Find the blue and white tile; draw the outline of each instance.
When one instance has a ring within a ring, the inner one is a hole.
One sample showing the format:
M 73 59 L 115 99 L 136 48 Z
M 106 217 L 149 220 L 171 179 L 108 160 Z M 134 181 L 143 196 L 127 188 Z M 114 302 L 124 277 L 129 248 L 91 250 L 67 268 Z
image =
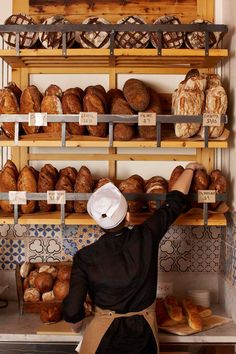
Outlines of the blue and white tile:
M 44 224 L 40 225 L 38 224 L 34 224 L 36 225 L 30 225 L 29 228 L 29 237 L 39 237 L 46 238 L 44 237 L 55 238 L 60 238 L 61 236 L 61 226 L 59 225 L 48 225 Z
M 15 269 L 17 264 L 23 262 L 25 259 L 25 244 L 24 240 L 20 239 L 0 239 L 0 269 L 7 270 L 11 270 Z
M 220 254 L 220 245 L 221 239 L 215 239 L 209 238 L 209 236 L 206 232 L 204 237 L 200 238 L 192 238 L 191 247 L 191 272 L 219 272 Z
M 61 261 L 61 254 L 62 248 L 61 241 L 60 239 L 52 238 L 30 238 L 29 241 L 28 248 L 29 246 L 28 253 L 28 259 L 33 262 L 48 262 Z
M 29 226 L 27 225 L 23 225 L 17 224 L 15 225 L 11 225 L 12 232 L 14 237 L 27 237 L 29 234 Z
M 62 232 L 62 238 L 72 238 L 77 236 L 79 227 L 78 225 L 73 225 L 71 226 L 67 226 L 63 227 Z
M 82 239 L 78 240 L 78 238 L 68 239 L 70 238 L 65 238 L 64 240 L 63 238 L 62 249 L 62 260 L 65 261 L 71 261 L 74 255 L 78 250 L 82 248 Z

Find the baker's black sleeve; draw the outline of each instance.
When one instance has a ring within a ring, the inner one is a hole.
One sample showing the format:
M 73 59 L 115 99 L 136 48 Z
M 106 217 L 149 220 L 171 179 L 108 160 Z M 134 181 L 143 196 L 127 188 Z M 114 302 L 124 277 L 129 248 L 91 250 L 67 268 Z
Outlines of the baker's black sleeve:
M 189 199 L 188 196 L 178 191 L 172 191 L 167 193 L 166 204 L 154 212 L 152 216 L 144 222 L 143 226 L 148 228 L 152 233 L 153 237 L 159 242 L 164 235 L 167 231 L 170 226 L 176 219 L 180 214 L 187 211 L 190 207 Z
M 79 251 L 74 255 L 71 274 L 69 292 L 67 296 L 63 302 L 63 319 L 68 322 L 72 323 L 76 323 L 80 321 L 85 317 L 84 308 L 84 301 L 85 301 L 88 289 L 88 282 L 86 273 L 84 270 L 84 265 L 79 256 Z

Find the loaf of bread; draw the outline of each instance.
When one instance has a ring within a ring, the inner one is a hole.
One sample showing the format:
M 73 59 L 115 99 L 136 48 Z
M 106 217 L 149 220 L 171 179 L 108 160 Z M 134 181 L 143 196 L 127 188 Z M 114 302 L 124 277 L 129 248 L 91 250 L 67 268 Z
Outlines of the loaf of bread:
M 76 95 L 79 99 L 81 103 L 82 101 L 82 100 L 85 94 L 83 90 L 79 87 L 73 87 L 75 88 L 70 88 L 64 91 L 63 95 L 72 94 Z
M 105 178 L 101 178 L 96 182 L 94 190 L 95 191 L 104 185 L 110 182 L 112 182 L 111 179 L 107 178 L 103 177 Z
M 91 172 L 90 171 L 86 166 L 82 166 L 79 171 L 77 175 L 75 185 L 75 190 L 73 191 L 80 193 L 91 193 L 93 188 L 93 184 L 94 184 Z M 84 200 L 74 201 L 74 206 L 75 212 L 80 213 L 85 213 L 87 210 L 87 201 Z
M 68 295 L 69 291 L 69 281 L 63 281 L 57 280 L 54 285 L 53 288 L 53 292 L 55 296 L 56 299 L 61 301 Z
M 79 96 L 72 93 L 68 93 L 65 95 L 63 95 L 62 100 L 62 106 L 63 114 L 79 114 L 82 110 L 82 104 L 80 99 Z M 79 122 L 69 122 L 66 124 L 68 132 L 75 135 L 83 135 L 85 131 L 85 126 L 79 124 Z
M 205 190 L 208 188 L 209 182 L 209 177 L 205 169 L 196 169 L 194 173 L 191 185 L 191 190 L 193 193 L 197 193 L 199 189 L 200 190 Z
M 105 108 L 102 97 L 102 94 L 100 95 L 101 90 L 96 90 L 96 93 L 94 93 L 89 90 L 86 94 L 83 99 L 83 110 L 86 112 L 97 112 L 98 114 L 102 114 L 106 113 Z M 90 135 L 98 137 L 105 137 L 107 133 L 107 127 L 106 123 L 99 123 L 96 125 L 89 125 L 88 124 L 87 129 Z
M 68 193 L 73 193 L 74 189 L 73 183 L 72 183 L 70 178 L 66 175 L 60 175 L 55 187 L 56 190 L 61 191 L 63 190 L 67 192 Z M 74 211 L 74 205 L 73 201 L 66 201 L 65 208 L 65 212 L 70 213 Z M 56 207 L 57 210 L 60 210 L 61 207 L 60 204 L 57 204 Z
M 92 31 L 84 32 L 86 31 L 82 32 L 76 32 L 76 41 L 84 48 L 109 48 L 110 44 L 110 37 L 108 32 L 102 31 Z M 107 20 L 101 17 L 97 17 L 93 16 L 85 19 L 82 23 L 83 24 L 111 24 Z
M 60 281 L 69 281 L 71 276 L 71 269 L 72 269 L 71 265 L 60 265 L 58 270 L 57 279 Z
M 184 300 L 183 298 L 182 304 L 184 311 L 187 317 L 188 323 L 191 328 L 195 330 L 201 331 L 202 329 L 202 320 L 199 314 L 197 306 L 193 303 L 191 299 L 187 298 L 185 298 Z
M 128 80 L 127 80 L 124 85 L 123 90 L 124 95 L 127 101 L 133 110 L 138 111 L 144 111 L 148 107 L 150 100 L 150 95 L 149 91 L 147 87 L 142 81 L 137 79 L 132 78 Z
M 129 141 L 135 137 L 135 130 L 134 126 L 129 125 L 122 123 L 116 123 L 114 127 L 114 140 L 123 141 Z
M 40 307 L 40 318 L 43 323 L 52 323 L 60 321 L 62 316 L 61 309 L 61 303 L 48 303 L 44 302 Z
M 217 177 L 211 179 L 209 187 L 209 190 L 215 190 L 217 195 L 218 194 L 226 193 L 227 189 L 227 182 L 226 177 L 222 174 Z M 221 202 L 217 202 L 209 204 L 209 209 L 212 210 L 216 210 L 219 206 Z M 212 171 L 212 175 L 215 176 L 218 172 L 218 170 L 216 170 L 217 172 Z
M 45 302 L 55 302 L 56 300 L 56 298 L 52 289 L 51 291 L 43 293 L 42 296 L 42 301 Z
M 20 105 L 20 99 L 22 92 L 22 90 L 17 86 L 15 82 L 11 81 L 12 82 L 8 82 L 7 86 L 4 88 L 10 89 L 14 94 L 16 98 L 19 105 Z
M 8 159 L 3 168 L 0 172 L 0 192 L 4 192 L 15 191 L 17 190 L 17 186 L 18 172 L 16 167 L 12 161 L 9 160 Z M 9 201 L 5 200 L 0 200 L 0 208 L 6 213 L 12 213 L 14 208 L 13 205 L 9 204 Z
M 206 86 L 206 90 L 213 88 L 213 87 L 222 86 L 221 81 L 221 79 L 219 75 L 217 74 L 203 74 L 201 75 L 206 75 L 207 84 Z
M 152 194 L 163 194 L 167 192 L 168 183 L 167 182 L 163 177 L 159 176 L 154 176 L 147 181 L 145 186 L 145 190 L 147 194 L 151 193 Z M 150 200 L 152 201 L 148 201 L 148 208 L 150 212 L 154 212 L 157 208 L 158 203 L 154 200 Z M 162 200 L 160 204 L 162 205 L 165 203 Z
M 40 32 L 39 35 L 39 39 L 44 48 L 51 49 L 61 48 L 62 46 L 62 32 L 58 31 L 60 32 Z M 60 15 L 56 15 L 46 19 L 42 24 L 58 25 L 69 24 L 70 22 L 62 16 Z M 67 48 L 70 48 L 73 44 L 75 40 L 75 33 L 73 32 L 66 32 L 66 44 Z
M 191 32 L 186 32 L 185 39 L 185 44 L 188 48 L 195 49 L 201 49 L 205 48 L 205 41 L 206 37 L 204 31 L 201 32 L 195 31 Z M 209 32 L 209 48 L 213 48 L 217 47 L 218 44 L 222 36 L 221 36 L 220 32 Z M 201 19 L 197 19 L 193 21 L 192 20 L 191 24 L 212 24 L 210 21 Z
M 184 84 L 185 91 L 186 90 L 198 90 L 205 91 L 207 83 L 207 79 L 206 79 L 205 75 L 200 75 L 202 74 L 196 75 L 192 75 L 189 77 L 187 73 L 187 78 L 189 79 L 185 79 Z
M 167 327 L 172 326 L 176 324 L 176 321 L 175 321 L 169 317 L 168 313 L 164 304 L 164 299 L 161 299 L 159 297 L 156 301 L 156 310 L 157 322 L 159 326 Z
M 20 100 L 20 113 L 25 114 L 27 114 L 31 112 L 39 112 L 41 111 L 41 107 L 42 95 L 36 86 L 32 85 L 29 86 L 23 90 Z M 26 134 L 33 134 L 39 132 L 40 128 L 41 127 L 33 126 L 29 126 L 28 123 L 22 123 L 22 126 Z
M 47 191 L 54 190 L 58 177 L 58 173 L 57 169 L 50 164 L 45 164 L 41 169 L 39 174 L 38 183 L 38 192 L 42 193 L 46 193 Z M 53 205 L 51 204 L 47 204 L 47 200 L 42 200 L 38 202 L 40 211 L 47 212 L 51 211 L 53 209 Z
M 49 265 L 45 264 L 41 266 L 40 267 L 38 271 L 39 273 L 44 272 L 48 273 L 53 277 L 51 278 L 56 279 L 58 273 L 58 269 L 52 265 Z
M 4 88 L 0 90 L 0 114 L 15 114 L 19 113 L 19 106 L 16 97 L 13 92 L 9 89 L 8 88 Z M 1 124 L 1 127 L 6 136 L 10 138 L 14 138 L 15 128 L 15 124 L 10 122 L 5 122 Z
M 37 180 L 35 172 L 30 166 L 26 166 L 21 170 L 17 183 L 17 190 L 20 191 L 24 191 L 32 193 L 36 193 L 37 191 Z M 32 201 L 27 201 L 27 205 L 21 205 L 20 208 L 22 213 L 25 214 L 32 213 L 35 211 L 36 205 L 36 201 L 34 200 L 30 200 Z
M 32 270 L 29 275 L 28 277 L 29 285 L 32 289 L 33 288 L 35 287 L 35 280 L 38 274 L 38 270 Z
M 47 96 L 54 96 L 54 95 L 61 99 L 63 95 L 63 91 L 62 90 L 58 85 L 52 84 L 50 85 L 49 85 L 45 91 L 44 95 Z
M 209 89 L 206 92 L 205 111 L 203 112 L 208 113 L 225 114 L 227 109 L 227 96 L 225 91 L 223 87 L 221 86 L 217 86 Z M 219 126 L 217 126 L 209 127 L 209 138 L 216 138 L 223 134 L 224 129 L 224 125 L 223 123 Z M 199 133 L 204 139 L 204 130 L 202 127 Z
M 70 179 L 73 186 L 74 186 L 76 179 L 77 174 L 77 170 L 73 167 L 66 167 L 62 169 L 59 172 L 59 176 L 65 175 L 66 176 Z
M 119 48 L 146 48 L 149 43 L 150 38 L 150 34 L 151 33 L 142 31 L 138 32 L 139 31 L 123 32 L 120 31 L 116 33 L 115 40 L 116 46 Z M 140 17 L 136 15 L 129 15 L 118 20 L 117 24 L 145 24 L 146 22 Z
M 178 179 L 184 170 L 183 166 L 180 165 L 176 167 L 175 168 L 172 172 L 168 183 L 168 191 L 171 191 L 175 183 Z
M 174 320 L 178 322 L 180 322 L 183 318 L 183 314 L 181 305 L 180 307 L 177 300 L 174 295 L 167 295 L 164 300 L 164 304 L 168 313 L 169 317 Z
M 49 114 L 61 114 L 63 113 L 62 109 L 62 105 L 60 99 L 55 95 L 46 95 L 48 96 L 44 96 L 42 101 L 41 104 L 41 112 L 46 112 Z M 48 125 L 43 127 L 43 131 L 46 133 L 57 133 L 58 136 L 61 131 L 61 123 L 57 122 L 58 123 L 52 123 L 50 122 L 47 124 Z
M 132 175 L 134 176 L 131 176 L 125 180 L 121 181 L 119 185 L 119 190 L 123 193 L 143 193 L 144 191 L 144 181 L 141 176 L 137 175 Z M 141 211 L 143 207 L 144 203 L 142 200 L 136 200 L 132 201 L 128 201 L 128 203 L 129 211 L 133 213 L 137 213 Z
M 34 285 L 37 290 L 41 293 L 47 292 L 52 290 L 53 286 L 53 279 L 52 275 L 46 272 L 41 272 L 40 274 L 39 272 L 35 278 Z
M 181 32 L 172 32 L 164 31 L 162 37 L 162 45 L 166 48 L 179 48 L 183 45 L 184 41 L 184 34 Z M 181 23 L 179 19 L 175 16 L 171 15 L 165 16 L 167 15 L 163 16 L 162 16 L 155 20 L 153 24 L 174 24 L 176 25 Z M 151 35 L 151 42 L 154 47 L 157 48 L 159 44 L 159 40 L 158 36 L 156 32 L 152 32 Z
M 35 288 L 27 288 L 24 292 L 24 301 L 27 302 L 38 302 L 40 299 L 40 292 Z

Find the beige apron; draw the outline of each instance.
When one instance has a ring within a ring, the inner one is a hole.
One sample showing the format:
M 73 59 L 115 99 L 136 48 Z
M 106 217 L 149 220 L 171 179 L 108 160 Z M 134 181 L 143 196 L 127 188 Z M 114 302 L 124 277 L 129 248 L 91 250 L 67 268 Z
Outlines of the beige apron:
M 123 314 L 119 314 L 109 310 L 104 310 L 98 307 L 95 308 L 95 314 L 90 322 L 86 327 L 84 333 L 82 342 L 79 353 L 82 354 L 95 354 L 98 347 L 104 335 L 112 323 L 114 319 L 122 317 L 128 317 L 136 315 L 142 315 L 146 320 L 151 328 L 157 344 L 158 349 L 158 342 L 157 335 L 158 329 L 157 325 L 155 307 L 155 302 L 150 307 L 138 312 L 131 312 Z

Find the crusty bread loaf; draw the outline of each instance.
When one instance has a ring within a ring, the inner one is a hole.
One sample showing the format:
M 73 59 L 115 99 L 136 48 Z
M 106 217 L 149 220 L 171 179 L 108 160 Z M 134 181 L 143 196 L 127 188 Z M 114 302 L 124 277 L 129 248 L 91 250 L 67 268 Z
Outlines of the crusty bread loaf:
M 65 175 L 65 176 L 69 177 L 69 180 L 70 178 L 72 184 L 74 185 L 75 183 L 76 178 L 77 174 L 77 172 L 76 168 L 72 167 L 69 166 L 64 168 L 59 171 L 59 176 Z
M 80 193 L 91 193 L 93 188 L 93 180 L 92 175 L 90 171 L 86 166 L 82 166 L 79 171 L 76 178 L 75 186 L 74 191 Z M 80 213 L 85 213 L 87 210 L 87 201 L 80 200 L 74 202 L 74 206 L 75 212 Z
M 67 192 L 68 193 L 73 193 L 74 189 L 73 183 L 72 183 L 70 178 L 66 175 L 60 175 L 55 187 L 55 189 L 59 191 L 63 190 Z M 65 212 L 66 212 L 70 213 L 74 211 L 74 205 L 73 201 L 67 201 L 65 205 Z M 55 206 L 57 210 L 60 210 L 61 206 L 59 204 Z
M 79 96 L 72 93 L 68 93 L 63 95 L 62 100 L 62 106 L 63 114 L 79 114 L 82 110 L 82 104 L 80 99 Z M 83 135 L 85 131 L 85 126 L 79 124 L 79 122 L 68 122 L 67 125 L 67 129 L 69 133 L 77 135 Z
M 48 96 L 44 96 L 42 101 L 41 104 L 41 110 L 42 112 L 46 112 L 49 114 L 63 114 L 61 102 L 57 95 L 48 95 Z M 51 123 L 51 122 L 47 124 L 48 125 L 43 127 L 43 131 L 46 133 L 55 133 L 59 134 L 61 131 L 61 123 Z
M 167 186 L 168 186 L 167 182 L 163 177 L 159 176 L 154 176 L 146 182 L 145 188 L 147 195 L 148 193 L 153 194 L 163 194 L 167 192 Z M 152 201 L 148 201 L 148 208 L 150 212 L 154 212 L 157 208 L 158 203 L 154 200 L 150 200 Z M 162 200 L 160 204 L 162 205 L 165 203 Z
M 110 178 L 109 178 L 103 177 L 105 178 L 101 178 L 96 182 L 94 190 L 95 191 L 104 185 L 110 182 L 112 182 Z
M 11 90 L 14 94 L 17 100 L 18 104 L 20 104 L 20 99 L 22 92 L 22 90 L 17 86 L 15 82 L 11 81 L 12 82 L 8 82 L 7 86 L 4 88 L 7 88 Z
M 84 96 L 85 93 L 84 92 L 81 88 L 77 87 L 73 87 L 75 88 L 70 88 L 64 91 L 63 95 L 72 94 L 76 95 L 79 99 L 81 103 Z
M 36 86 L 32 85 L 29 86 L 23 90 L 20 100 L 20 113 L 25 114 L 27 114 L 31 112 L 39 112 L 41 111 L 41 107 L 42 95 Z M 34 126 L 30 126 L 26 123 L 22 123 L 22 126 L 26 134 L 33 134 L 39 132 L 40 128 L 41 127 Z
M 197 307 L 198 306 L 194 304 L 191 299 L 187 298 L 184 298 L 182 302 L 182 305 L 185 313 L 187 317 L 188 323 L 191 328 L 198 331 L 202 330 L 202 320 L 199 314 L 199 312 Z
M 37 180 L 35 174 L 33 170 L 30 166 L 26 166 L 21 170 L 17 183 L 17 190 L 20 191 L 24 191 L 33 193 L 37 192 Z M 20 208 L 22 213 L 25 214 L 32 213 L 35 211 L 36 205 L 36 201 L 32 200 L 31 201 L 27 201 L 27 205 L 21 205 Z
M 123 141 L 129 141 L 135 137 L 135 130 L 134 126 L 129 125 L 122 123 L 116 123 L 114 127 L 114 140 Z
M 125 98 L 122 91 L 118 89 L 110 89 L 107 94 L 108 100 L 109 110 L 111 114 L 126 115 L 130 115 L 134 114 L 134 112 Z
M 17 184 L 18 172 L 16 167 L 12 161 L 8 160 L 7 161 L 3 168 L 0 172 L 0 192 L 4 192 L 15 191 L 17 190 Z M 9 201 L 5 200 L 0 200 L 0 207 L 4 212 L 8 213 L 12 213 L 13 211 L 13 205 L 9 204 Z
M 57 97 L 61 99 L 63 94 L 63 92 L 61 88 L 58 85 L 52 84 L 45 90 L 45 96 L 52 95 L 52 96 L 56 95 Z
M 19 106 L 15 95 L 10 89 L 6 88 L 0 90 L 0 114 L 15 114 L 19 113 Z M 10 122 L 5 122 L 1 124 L 1 127 L 6 136 L 10 138 L 14 138 L 15 128 L 15 124 Z
M 216 181 L 222 174 L 222 173 L 219 169 L 216 169 L 212 170 L 209 177 L 210 177 L 210 183 L 212 183 Z
M 193 193 L 197 193 L 199 189 L 200 190 L 205 190 L 208 188 L 209 182 L 209 177 L 205 169 L 197 169 L 194 173 L 191 186 L 191 190 Z
M 119 185 L 119 190 L 123 193 L 143 193 L 144 191 L 144 182 L 141 176 L 137 175 L 132 175 L 134 176 L 131 176 L 125 180 L 121 181 Z M 128 201 L 128 205 L 129 209 L 130 212 L 137 213 L 141 211 L 143 207 L 144 203 L 144 202 L 140 200 L 136 200 L 134 201 Z
M 175 168 L 172 172 L 169 180 L 168 187 L 168 191 L 171 191 L 175 183 L 184 170 L 183 166 L 180 165 L 176 167 Z
M 181 305 L 180 307 L 177 300 L 174 295 L 167 295 L 164 300 L 164 304 L 167 310 L 169 317 L 174 320 L 178 322 L 180 322 L 183 318 L 183 314 Z
M 95 89 L 93 88 L 87 88 L 86 90 L 86 94 L 83 99 L 83 110 L 86 112 L 97 112 L 98 114 L 102 114 L 106 113 L 104 103 L 103 90 L 100 88 Z M 105 123 L 99 123 L 95 126 L 91 125 L 87 125 L 87 129 L 90 135 L 98 137 L 105 137 L 107 133 L 107 124 Z
M 38 192 L 46 193 L 49 190 L 54 190 L 58 176 L 58 172 L 57 169 L 50 164 L 45 164 L 41 169 L 39 174 L 38 185 Z M 39 207 L 40 211 L 48 212 L 52 210 L 53 209 L 53 205 L 51 204 L 47 204 L 47 201 L 43 200 L 39 202 Z
M 169 317 L 168 313 L 164 304 L 164 299 L 157 299 L 156 302 L 156 310 L 157 322 L 159 326 L 167 327 L 172 326 L 176 324 L 176 321 L 175 321 Z
M 221 174 L 219 177 L 214 180 L 211 181 L 209 186 L 209 190 L 215 190 L 217 195 L 218 194 L 226 193 L 227 189 L 227 181 L 225 176 Z M 220 204 L 222 202 L 217 202 L 209 204 L 209 209 L 214 210 L 216 210 Z
M 150 95 L 149 91 L 147 87 L 141 80 L 135 79 L 131 79 L 127 80 L 124 85 L 123 90 L 124 95 L 127 101 L 133 110 L 138 111 L 144 111 L 148 107 L 150 100 Z

